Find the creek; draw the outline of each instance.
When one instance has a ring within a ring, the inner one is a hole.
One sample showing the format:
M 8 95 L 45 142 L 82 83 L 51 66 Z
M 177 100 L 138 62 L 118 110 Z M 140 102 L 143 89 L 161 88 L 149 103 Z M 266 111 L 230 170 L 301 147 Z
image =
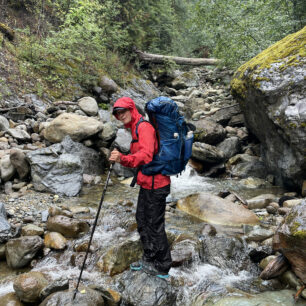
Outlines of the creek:
M 214 265 L 205 261 L 205 250 L 201 250 L 203 257 L 193 253 L 192 262 L 171 269 L 172 283 L 177 291 L 176 305 L 198 305 L 190 302 L 196 298 L 201 300 L 206 299 L 210 296 L 215 296 L 239 293 L 240 291 L 254 293 L 260 289 L 254 284 L 258 278 L 258 270 L 252 266 L 246 266 L 246 269 L 238 269 L 239 263 L 246 259 L 248 247 L 243 238 L 243 228 L 233 228 L 217 226 L 217 232 L 230 241 L 231 238 L 238 237 L 242 244 L 239 250 L 244 250 L 229 264 Z M 138 235 L 135 230 L 135 222 L 134 218 L 138 191 L 138 187 L 132 188 L 112 176 L 112 181 L 107 190 L 99 220 L 92 243 L 95 249 L 105 250 L 127 239 Z M 247 199 L 265 193 L 272 193 L 279 195 L 285 193 L 283 189 L 276 187 L 249 188 L 238 180 L 228 179 L 216 179 L 199 176 L 192 168 L 188 167 L 180 176 L 172 178 L 171 193 L 168 201 L 175 201 L 190 194 L 206 191 L 215 194 L 229 190 L 237 193 L 243 198 Z M 46 256 L 36 261 L 32 270 L 44 272 L 53 280 L 63 277 L 69 278 L 71 286 L 75 285 L 80 272 L 79 265 L 72 265 L 71 260 L 73 252 L 73 240 L 71 240 L 65 252 L 52 251 Z M 172 232 L 193 235 L 199 233 L 203 225 L 202 221 L 172 208 L 170 202 L 166 215 L 166 228 L 168 232 Z M 66 206 L 85 206 L 90 208 L 91 216 L 89 220 L 92 224 L 92 218 L 98 206 L 103 187 L 101 185 L 83 189 L 79 197 L 65 198 L 61 200 Z M 84 272 L 82 278 L 82 283 L 103 286 L 113 285 L 117 287 L 121 274 L 111 277 L 97 270 L 95 256 L 89 256 L 87 268 Z M 26 271 L 12 271 L 2 261 L 0 276 L 0 296 L 13 291 L 13 280 L 15 275 Z M 261 287 L 265 287 L 265 291 L 274 288 L 270 281 L 261 282 Z M 228 247 L 224 243 L 224 248 Z

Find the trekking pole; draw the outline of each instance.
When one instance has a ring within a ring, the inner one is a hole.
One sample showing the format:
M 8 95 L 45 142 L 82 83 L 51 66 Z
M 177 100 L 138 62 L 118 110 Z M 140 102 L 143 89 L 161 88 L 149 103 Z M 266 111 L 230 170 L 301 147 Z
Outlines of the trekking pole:
M 111 164 L 109 169 L 106 181 L 102 194 L 98 209 L 95 220 L 93 226 L 90 238 L 87 249 L 86 253 L 82 266 L 78 280 L 76 288 L 74 292 L 73 299 L 74 300 L 78 291 L 78 289 L 79 285 L 85 265 L 85 264 L 89 251 L 92 240 L 97 223 L 100 212 L 104 198 L 108 184 L 110 178 L 110 174 L 113 166 L 113 164 Z

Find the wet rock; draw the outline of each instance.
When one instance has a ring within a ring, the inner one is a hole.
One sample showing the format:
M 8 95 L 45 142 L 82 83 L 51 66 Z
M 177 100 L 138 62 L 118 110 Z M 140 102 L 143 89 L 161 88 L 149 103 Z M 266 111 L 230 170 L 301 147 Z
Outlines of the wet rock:
M 259 266 L 263 271 L 269 263 L 273 260 L 276 259 L 277 256 L 275 255 L 271 255 L 269 256 L 268 256 L 261 260 Z
M 174 241 L 171 247 L 172 266 L 174 267 L 181 266 L 181 265 L 191 263 L 192 260 L 199 257 L 199 253 L 200 247 L 197 241 L 190 239 L 185 239 L 181 241 Z
M 56 118 L 45 128 L 44 133 L 44 137 L 49 141 L 53 143 L 57 143 L 62 141 L 65 136 L 69 135 L 72 140 L 80 142 L 80 141 L 100 132 L 103 128 L 103 124 L 99 121 L 93 118 L 89 117 L 80 116 L 72 113 L 63 113 Z
M 219 124 L 210 119 L 202 119 L 193 123 L 196 127 L 196 131 L 194 132 L 195 140 L 196 141 L 200 142 L 204 142 L 208 144 L 214 145 L 222 141 L 226 136 L 226 132 L 223 127 Z
M 84 221 L 73 219 L 65 216 L 57 215 L 56 216 L 50 217 L 48 218 L 47 225 L 47 230 L 52 231 L 60 233 L 66 237 L 70 238 L 76 238 L 83 234 L 88 232 L 89 230 L 89 225 Z
M 249 306 L 264 305 L 268 305 L 291 306 L 295 306 L 303 305 L 305 302 L 298 302 L 296 305 L 292 296 L 296 293 L 292 290 L 286 290 L 269 291 L 257 294 L 246 294 L 243 296 L 238 296 L 227 297 L 223 298 L 218 301 L 214 302 L 210 305 L 219 306 L 230 306 L 245 305 Z
M 281 254 L 282 255 L 278 255 L 276 258 L 272 259 L 261 273 L 260 276 L 261 279 L 266 280 L 274 278 L 281 275 L 283 273 L 287 270 L 289 266 L 288 263 L 287 259 Z
M 24 304 L 22 303 L 14 292 L 12 292 L 1 296 L 1 305 L 10 306 L 23 306 Z
M 73 301 L 74 291 L 62 291 L 54 293 L 47 297 L 43 302 L 38 305 L 41 306 L 63 306 L 61 305 L 70 306 L 102 306 L 104 305 L 104 301 L 101 295 L 96 291 L 86 287 L 87 288 L 80 288 L 80 292 L 77 293 L 75 298 Z
M 251 232 L 246 236 L 246 240 L 249 241 L 262 241 L 273 236 L 274 235 L 274 231 L 267 229 L 262 228 L 259 226 L 255 226 Z
M 38 236 L 22 236 L 22 237 L 9 240 L 6 244 L 6 259 L 8 266 L 15 269 L 17 268 L 21 268 L 29 264 L 35 256 L 39 250 L 43 249 L 43 239 Z
M 143 272 L 135 273 L 129 271 L 124 274 L 120 280 L 120 285 L 119 289 L 122 295 L 122 302 L 128 304 L 140 306 L 154 305 L 158 306 L 165 305 L 175 305 L 176 297 L 175 293 L 171 286 L 165 281 L 156 277 L 150 276 Z
M 197 142 L 196 141 L 193 145 L 192 152 L 192 158 L 194 158 L 202 162 L 213 163 L 218 163 L 224 161 L 224 153 L 220 150 L 218 149 L 214 146 L 208 144 Z
M 224 154 L 224 156 L 226 160 L 230 158 L 239 152 L 241 148 L 241 143 L 238 137 L 231 137 L 226 139 L 219 144 L 217 145 L 217 149 L 221 150 Z
M 306 116 L 305 99 L 305 57 L 300 55 L 300 50 L 304 49 L 303 40 L 306 29 L 302 28 L 299 32 L 289 35 L 252 59 L 237 70 L 231 83 L 233 96 L 238 100 L 245 116 L 247 125 L 262 144 L 263 157 L 268 169 L 276 178 L 276 184 L 282 184 L 299 189 L 304 179 L 305 160 L 304 156 L 305 140 L 305 132 L 304 124 Z
M 242 179 L 241 178 L 240 183 L 248 187 L 249 188 L 253 188 L 255 189 L 261 187 L 267 186 L 269 184 L 264 180 L 259 178 L 251 177 L 247 177 L 249 178 Z
M 13 286 L 16 293 L 16 294 L 21 301 L 28 303 L 35 303 L 40 301 L 40 299 L 39 295 L 42 289 L 48 285 L 48 282 L 43 273 L 39 272 L 30 272 L 19 275 L 15 281 Z
M 138 260 L 141 256 L 142 252 L 142 248 L 138 237 L 135 236 L 118 245 L 113 247 L 106 252 L 98 261 L 97 265 L 103 272 L 107 273 L 112 276 L 116 274 L 120 273 L 129 268 L 130 264 Z
M 40 291 L 39 298 L 42 300 L 46 299 L 45 298 L 53 293 L 60 291 L 63 291 L 69 289 L 69 281 L 67 278 L 63 277 L 61 278 L 49 283 L 49 284 Z
M 117 291 L 110 288 L 98 287 L 100 286 L 93 285 L 88 286 L 93 289 L 102 293 L 102 295 L 106 300 L 106 305 L 109 306 L 116 306 L 120 305 L 121 299 L 121 294 Z
M 273 238 L 273 248 L 282 252 L 286 257 L 290 263 L 293 271 L 305 284 L 306 282 L 306 217 L 306 200 L 303 200 L 301 203 L 292 208 L 288 215 L 286 217 L 283 224 L 278 228 Z
M 5 182 L 10 180 L 14 175 L 16 170 L 10 160 L 10 156 L 8 155 L 6 155 L 2 157 L 0 161 L 0 167 L 1 179 Z
M 237 162 L 237 163 L 228 167 L 228 169 L 231 174 L 232 175 L 240 178 L 244 178 L 252 176 L 260 178 L 266 178 L 267 174 L 267 170 L 263 162 L 261 162 L 258 158 L 254 157 L 251 157 L 252 160 L 246 161 Z
M 250 245 L 252 242 L 248 245 L 250 246 L 251 249 L 248 254 L 249 254 L 249 256 L 252 261 L 253 262 L 257 263 L 273 253 L 272 246 L 272 244 L 268 245 L 263 245 L 257 246 L 253 248 Z
M 77 101 L 78 105 L 84 113 L 85 112 L 87 115 L 92 116 L 96 116 L 98 112 L 98 105 L 95 99 L 91 97 L 84 97 L 80 99 L 79 98 L 78 103 Z
M 57 232 L 49 232 L 45 235 L 44 240 L 45 247 L 52 249 L 58 250 L 62 250 L 66 247 L 67 243 L 67 239 L 64 236 Z
M 255 214 L 249 210 L 243 207 L 226 200 L 225 200 L 220 197 L 207 193 L 202 193 L 194 194 L 182 199 L 177 202 L 177 208 L 199 218 L 204 221 L 214 224 L 220 224 L 234 226 L 241 226 L 244 224 L 256 225 L 255 224 L 259 223 L 259 220 Z
M 44 230 L 42 228 L 32 224 L 27 224 L 29 225 L 23 226 L 21 232 L 22 236 L 42 236 L 44 234 Z
M 204 235 L 215 236 L 217 232 L 215 227 L 209 224 L 205 224 L 201 230 L 201 235 Z
M 11 225 L 10 224 L 7 220 L 7 215 L 6 210 L 4 204 L 0 202 L 0 244 L 5 242 L 8 240 L 11 229 Z
M 301 283 L 296 276 L 291 270 L 288 270 L 280 276 L 280 280 L 285 284 L 291 287 L 292 288 L 296 289 L 297 287 L 301 285 Z
M 273 194 L 263 194 L 247 200 L 248 208 L 251 209 L 259 209 L 267 207 L 271 202 L 275 202 L 277 199 L 277 197 Z
M 210 236 L 203 236 L 202 241 L 202 247 L 201 260 L 205 262 L 218 267 L 222 269 L 230 269 L 233 271 L 238 273 L 241 269 L 249 271 L 257 272 L 257 268 L 256 264 L 252 262 L 246 251 L 247 251 L 243 243 L 236 238 L 229 237 L 225 236 L 217 235 L 212 237 Z
M 23 179 L 27 177 L 30 171 L 30 167 L 28 162 L 27 162 L 25 154 L 21 151 L 23 150 L 16 149 L 12 149 L 10 153 L 10 160 L 15 169 L 16 169 L 20 179 Z

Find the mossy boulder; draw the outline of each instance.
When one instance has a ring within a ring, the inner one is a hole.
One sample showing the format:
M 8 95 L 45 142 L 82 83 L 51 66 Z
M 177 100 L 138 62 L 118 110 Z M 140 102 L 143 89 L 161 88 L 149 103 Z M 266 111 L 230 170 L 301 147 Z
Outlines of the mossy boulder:
M 231 83 L 232 94 L 239 102 L 246 119 L 246 124 L 257 137 L 261 141 L 265 163 L 269 171 L 275 175 L 277 184 L 298 188 L 302 186 L 303 178 L 306 168 L 305 150 L 306 128 L 306 115 L 305 82 L 306 50 L 305 46 L 306 36 L 306 27 L 296 33 L 289 35 L 262 52 L 239 68 L 235 73 Z
M 303 200 L 301 203 L 293 207 L 281 226 L 277 230 L 273 238 L 273 249 L 281 251 L 291 264 L 292 269 L 299 278 L 306 284 L 306 200 Z

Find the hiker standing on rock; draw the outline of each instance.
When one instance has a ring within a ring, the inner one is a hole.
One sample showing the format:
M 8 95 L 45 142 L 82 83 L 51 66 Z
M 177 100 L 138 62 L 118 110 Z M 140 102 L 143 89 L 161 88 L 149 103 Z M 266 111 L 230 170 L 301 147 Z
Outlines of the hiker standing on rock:
M 170 249 L 165 230 L 165 216 L 166 198 L 170 191 L 170 177 L 162 174 L 148 175 L 144 175 L 140 169 L 137 175 L 137 183 L 140 187 L 138 199 L 136 215 L 137 227 L 143 247 L 143 255 L 141 260 L 130 265 L 132 270 L 143 270 L 148 273 L 163 278 L 167 278 L 172 263 Z M 129 155 L 124 155 L 117 150 L 113 150 L 109 159 L 112 162 L 117 162 L 126 167 L 134 168 L 138 168 L 152 161 L 153 155 L 157 153 L 159 146 L 158 141 L 154 127 L 150 123 L 143 120 L 141 115 L 136 108 L 134 101 L 130 98 L 126 97 L 122 97 L 115 102 L 113 109 L 113 115 L 124 124 L 125 128 L 131 128 L 132 140 Z

